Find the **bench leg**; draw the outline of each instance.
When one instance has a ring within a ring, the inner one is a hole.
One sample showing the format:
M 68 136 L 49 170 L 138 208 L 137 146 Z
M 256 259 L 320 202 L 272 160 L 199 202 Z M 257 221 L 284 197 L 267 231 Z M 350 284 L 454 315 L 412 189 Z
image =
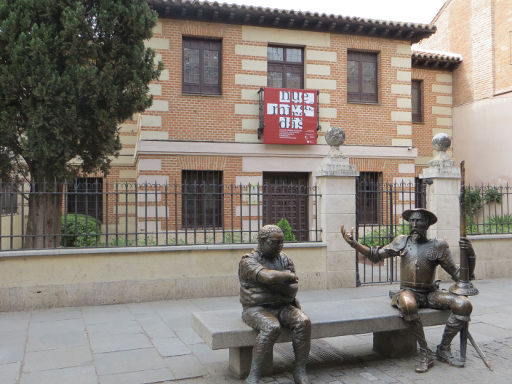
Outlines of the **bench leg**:
M 395 357 L 416 355 L 417 351 L 417 338 L 408 330 L 393 330 L 395 331 L 375 332 L 373 334 L 373 350 L 382 355 L 388 357 Z
M 229 348 L 229 367 L 231 372 L 238 378 L 242 379 L 248 376 L 250 370 L 252 359 L 252 347 L 240 347 L 236 348 Z M 263 375 L 266 376 L 271 375 L 273 370 L 273 351 L 272 351 L 266 355 L 263 365 Z

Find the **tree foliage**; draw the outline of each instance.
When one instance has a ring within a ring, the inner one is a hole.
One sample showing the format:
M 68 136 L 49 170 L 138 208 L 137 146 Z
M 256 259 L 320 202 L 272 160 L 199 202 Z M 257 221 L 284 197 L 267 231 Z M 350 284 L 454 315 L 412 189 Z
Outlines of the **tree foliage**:
M 285 241 L 289 241 L 293 242 L 297 241 L 292 229 L 292 228 L 288 220 L 284 217 L 282 219 L 281 218 L 277 224 L 277 225 L 283 232 Z
M 71 159 L 79 160 L 82 172 L 108 171 L 111 156 L 118 154 L 120 147 L 118 125 L 136 112 L 142 111 L 152 104 L 148 93 L 148 83 L 158 77 L 159 69 L 154 67 L 154 52 L 144 47 L 144 40 L 150 38 L 152 29 L 156 22 L 156 15 L 144 0 L 0 0 L 0 146 L 9 152 L 10 158 L 19 161 L 3 162 L 19 173 L 19 164 L 25 165 L 32 181 L 63 179 L 77 171 L 68 165 Z
M 154 51 L 145 47 L 144 41 L 150 38 L 157 16 L 145 0 L 0 0 L 0 167 L 0 176 L 24 175 L 31 183 L 31 192 L 44 192 L 29 197 L 29 215 L 26 234 L 31 235 L 27 247 L 49 247 L 60 244 L 58 237 L 45 243 L 43 234 L 60 225 L 60 199 L 47 194 L 57 182 L 75 175 L 79 171 L 84 173 L 108 171 L 112 156 L 117 156 L 120 149 L 118 125 L 151 105 L 148 83 L 158 77 L 161 65 L 154 67 Z

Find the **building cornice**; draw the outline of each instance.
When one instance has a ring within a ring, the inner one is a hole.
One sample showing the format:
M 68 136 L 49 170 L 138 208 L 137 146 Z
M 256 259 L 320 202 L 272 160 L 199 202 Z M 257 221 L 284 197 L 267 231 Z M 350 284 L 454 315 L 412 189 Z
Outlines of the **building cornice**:
M 434 25 L 400 22 L 334 15 L 288 10 L 266 8 L 254 6 L 241 5 L 202 1 L 172 0 L 147 0 L 151 7 L 156 10 L 161 18 L 168 18 L 222 23 L 302 30 L 377 37 L 409 41 L 415 43 L 435 33 L 436 29 Z
M 137 155 L 166 155 L 170 154 L 179 155 L 226 156 L 259 157 L 266 157 L 311 158 L 322 158 L 326 156 L 330 147 L 326 145 L 284 145 L 249 143 L 239 143 L 217 142 L 213 143 L 205 142 L 183 141 L 138 141 L 136 151 Z M 378 146 L 344 145 L 340 149 L 345 156 L 356 158 L 392 158 L 413 159 L 418 156 L 417 148 L 389 146 Z
M 463 61 L 462 55 L 450 52 L 437 51 L 425 49 L 418 47 L 413 47 L 412 52 L 411 58 L 412 62 L 412 66 L 416 68 L 422 68 L 441 69 L 452 70 L 456 69 Z

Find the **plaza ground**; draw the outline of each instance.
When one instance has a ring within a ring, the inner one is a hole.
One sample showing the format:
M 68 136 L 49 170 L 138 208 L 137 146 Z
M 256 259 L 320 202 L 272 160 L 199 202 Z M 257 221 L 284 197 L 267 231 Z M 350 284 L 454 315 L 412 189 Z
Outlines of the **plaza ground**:
M 237 296 L 213 298 L 164 301 L 155 302 L 0 313 L 0 384 L 127 384 L 158 383 L 195 384 L 243 383 L 231 376 L 228 370 L 228 350 L 211 351 L 192 329 L 192 313 L 198 311 L 240 308 Z M 493 365 L 494 371 L 489 371 L 469 343 L 466 368 L 458 369 L 439 362 L 425 374 L 414 373 L 415 357 L 389 359 L 372 352 L 372 334 L 314 340 L 308 370 L 313 384 L 339 384 L 448 383 L 452 384 L 475 383 L 510 384 L 512 375 L 512 279 L 476 280 L 475 284 L 481 294 L 471 298 L 474 307 L 470 331 Z M 397 286 L 377 285 L 358 288 L 300 292 L 299 297 L 302 303 L 376 297 L 388 301 L 388 290 Z M 264 379 L 265 383 L 293 383 L 291 376 L 293 357 L 292 346 L 288 343 L 275 346 L 275 375 Z M 432 350 L 440 342 L 443 326 L 426 328 L 427 339 Z M 458 337 L 451 349 L 458 354 Z

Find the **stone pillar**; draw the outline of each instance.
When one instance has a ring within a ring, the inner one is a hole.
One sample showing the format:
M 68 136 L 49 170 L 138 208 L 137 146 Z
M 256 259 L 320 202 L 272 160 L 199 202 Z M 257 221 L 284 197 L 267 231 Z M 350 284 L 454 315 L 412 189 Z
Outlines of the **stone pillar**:
M 435 156 L 429 163 L 429 167 L 423 170 L 422 179 L 427 179 L 427 209 L 435 213 L 438 218 L 438 222 L 429 228 L 428 238 L 444 239 L 449 243 L 450 249 L 455 260 L 458 260 L 459 252 L 459 247 L 458 242 L 460 235 L 460 209 L 459 202 L 461 174 L 453 159 L 446 152 L 451 144 L 451 138 L 443 132 L 434 136 L 432 142 Z
M 326 288 L 356 287 L 356 271 L 355 252 L 343 239 L 340 232 L 340 228 L 342 224 L 348 230 L 356 224 L 356 178 L 359 174 L 353 166 L 349 164 L 349 159 L 341 153 L 339 147 L 344 141 L 345 135 L 342 129 L 337 127 L 331 127 L 327 132 L 325 137 L 326 141 L 331 147 L 328 154 L 323 160 L 315 175 L 321 196 L 320 205 L 320 222 L 322 230 L 322 240 L 327 243 L 326 284 Z

